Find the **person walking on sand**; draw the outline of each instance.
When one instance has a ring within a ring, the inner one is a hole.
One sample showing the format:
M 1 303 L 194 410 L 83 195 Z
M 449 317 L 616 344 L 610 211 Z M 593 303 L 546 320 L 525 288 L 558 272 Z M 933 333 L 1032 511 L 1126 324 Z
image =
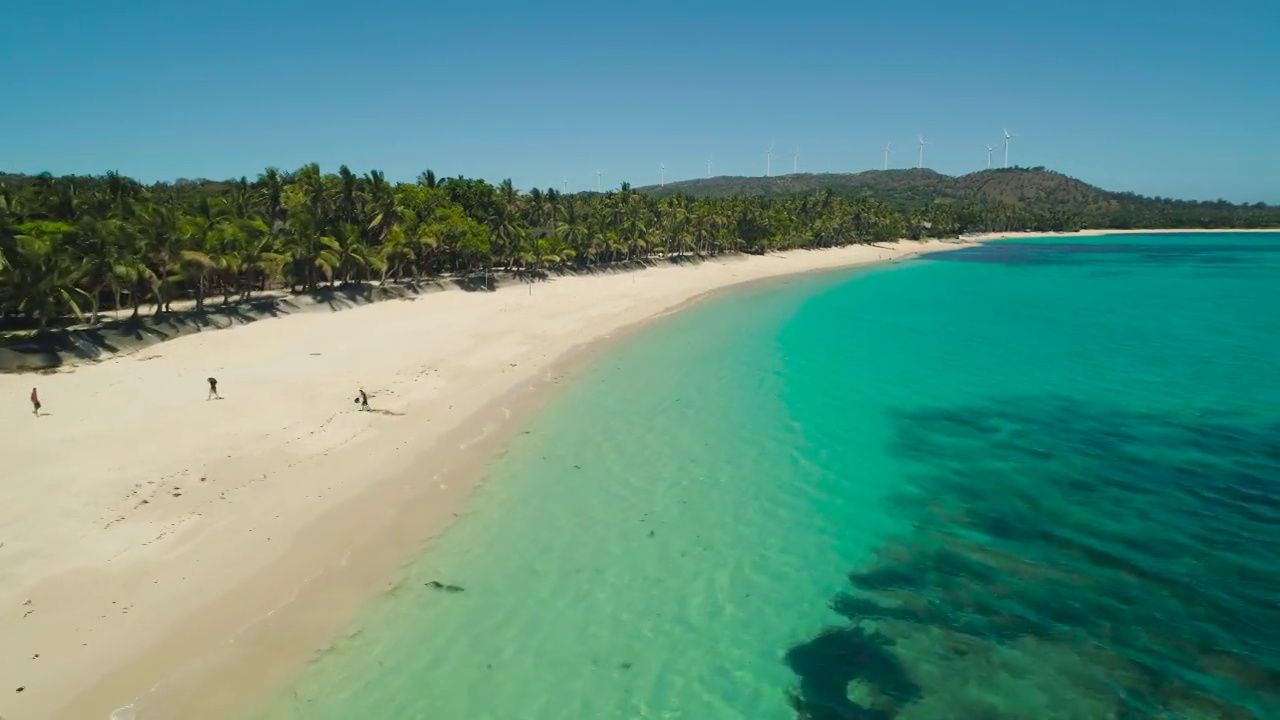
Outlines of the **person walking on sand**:
M 217 389 L 217 379 L 213 377 L 208 377 L 207 379 L 209 386 L 209 392 L 206 399 L 207 401 L 211 399 L 221 399 Z
M 30 398 L 33 408 L 33 413 L 36 417 L 40 417 L 40 411 L 42 406 L 38 396 L 37 388 L 33 387 L 31 391 Z
M 368 395 L 362 387 L 359 390 L 359 396 L 357 399 L 361 405 L 360 410 L 363 411 L 369 411 Z

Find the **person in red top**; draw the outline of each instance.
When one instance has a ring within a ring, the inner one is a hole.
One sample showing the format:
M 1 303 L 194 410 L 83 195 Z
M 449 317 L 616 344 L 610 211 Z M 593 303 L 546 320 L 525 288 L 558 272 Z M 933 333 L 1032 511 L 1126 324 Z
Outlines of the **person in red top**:
M 33 406 L 33 414 L 38 417 L 40 413 L 41 405 L 36 388 L 33 387 L 30 396 L 30 400 Z

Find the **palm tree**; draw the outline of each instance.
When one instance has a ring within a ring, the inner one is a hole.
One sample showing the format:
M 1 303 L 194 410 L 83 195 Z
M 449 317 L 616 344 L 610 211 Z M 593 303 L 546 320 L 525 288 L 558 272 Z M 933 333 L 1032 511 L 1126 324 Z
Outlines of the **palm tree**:
M 16 292 L 17 310 L 37 319 L 41 329 L 47 327 L 51 321 L 70 313 L 80 320 L 85 319 L 81 306 L 88 298 L 79 286 L 85 270 L 70 250 L 70 238 L 76 229 L 68 223 L 53 221 L 38 221 L 21 226 L 22 233 L 16 236 L 18 260 L 13 267 L 19 269 L 10 279 Z
M 226 286 L 229 292 L 234 287 L 242 291 L 240 300 L 245 301 L 249 299 L 253 290 L 260 285 L 265 286 L 265 279 L 278 276 L 287 258 L 274 250 L 274 240 L 265 221 L 257 218 L 236 218 L 221 225 L 218 234 L 221 264 L 227 273 Z
M 329 275 L 338 274 L 344 284 L 363 278 L 363 273 L 378 256 L 362 242 L 362 230 L 357 224 L 341 223 L 336 228 L 333 238 L 336 242 L 336 262 Z
M 289 173 L 268 167 L 252 181 L 158 183 L 147 187 L 114 171 L 98 177 L 6 176 L 0 187 L 0 315 L 5 322 L 43 326 L 85 313 L 96 324 L 107 304 L 118 310 L 127 301 L 137 318 L 142 302 L 154 300 L 157 314 L 168 310 L 174 300 L 189 298 L 203 311 L 209 293 L 222 289 L 225 301 L 275 286 L 314 292 L 321 281 L 353 282 L 504 268 L 522 273 L 572 263 L 582 267 L 674 255 L 706 257 L 728 252 L 764 252 L 987 230 L 1036 229 L 1068 230 L 1087 225 L 1110 227 L 1191 224 L 1218 227 L 1280 223 L 1280 208 L 1224 203 L 1184 203 L 1126 195 L 1076 194 L 1058 204 L 1007 199 L 1043 196 L 1036 176 L 1019 189 L 1007 184 L 1014 175 L 1001 175 L 989 200 L 923 203 L 898 191 L 847 198 L 824 192 L 790 197 L 654 198 L 623 184 L 616 193 L 571 195 L 537 189 L 521 194 L 508 179 L 498 185 L 459 176 L 440 180 L 428 169 L 413 183 L 391 183 L 376 169 L 360 176 L 345 167 L 327 175 L 314 163 Z
M 488 224 L 498 262 L 505 265 L 507 269 L 511 269 L 517 261 L 517 254 L 520 243 L 526 232 L 526 228 L 520 219 L 515 206 L 504 199 L 488 219 Z
M 115 300 L 113 307 L 118 308 L 121 287 L 128 274 L 122 269 L 128 265 L 127 254 L 137 246 L 135 229 L 131 223 L 115 218 L 107 219 L 83 218 L 72 235 L 65 238 L 74 257 L 74 262 L 80 266 L 80 283 L 90 307 L 90 325 L 99 325 L 102 294 L 108 289 Z
M 160 244 L 157 264 L 160 268 L 160 277 L 168 279 L 171 268 L 179 271 L 172 279 L 186 282 L 196 287 L 196 312 L 203 312 L 205 298 L 208 292 L 208 279 L 219 267 L 219 257 L 224 238 L 222 234 L 227 218 L 216 211 L 212 204 L 206 196 L 197 206 L 196 213 L 180 220 L 178 234 L 173 242 Z

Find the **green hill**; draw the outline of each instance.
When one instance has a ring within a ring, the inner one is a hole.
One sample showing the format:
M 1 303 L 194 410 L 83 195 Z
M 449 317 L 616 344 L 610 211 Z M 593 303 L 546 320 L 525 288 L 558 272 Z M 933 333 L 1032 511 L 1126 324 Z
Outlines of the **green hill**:
M 1113 208 L 1136 203 L 1184 204 L 1217 206 L 1232 205 L 1224 201 L 1204 202 L 1149 198 L 1133 194 L 1108 191 L 1063 174 L 1039 168 L 1013 168 L 988 170 L 955 177 L 924 169 L 915 169 L 822 174 L 804 173 L 771 177 L 720 177 L 673 182 L 661 187 L 654 185 L 637 188 L 640 193 L 656 197 L 682 195 L 699 198 L 754 197 L 777 197 L 824 192 L 847 197 L 868 196 L 899 205 L 924 205 L 936 202 L 1009 202 L 1050 209 L 1079 209 L 1092 206 Z
M 883 199 L 895 199 L 905 202 L 931 203 L 938 200 L 967 201 L 1004 201 L 1078 205 L 1103 201 L 1113 194 L 1062 174 L 1038 169 L 990 170 L 957 177 L 947 176 L 928 169 L 891 170 L 841 174 L 817 174 L 807 173 L 769 177 L 721 177 L 674 182 L 661 187 L 653 186 L 638 188 L 638 192 L 659 197 L 678 194 L 695 197 L 782 196 L 828 191 L 841 196 L 875 195 Z
M 1080 227 L 1116 228 L 1137 227 L 1219 227 L 1274 226 L 1280 223 L 1280 206 L 1234 204 L 1222 200 L 1206 202 L 1149 197 L 1105 190 L 1068 176 L 1041 168 L 994 169 L 955 177 L 925 169 L 874 171 L 844 174 L 797 174 L 769 177 L 715 177 L 637 188 L 638 193 L 657 198 L 679 196 L 703 199 L 744 198 L 779 198 L 827 193 L 837 197 L 874 199 L 902 212 L 916 212 L 944 206 L 1016 208 L 1019 212 L 1038 214 L 1069 214 Z

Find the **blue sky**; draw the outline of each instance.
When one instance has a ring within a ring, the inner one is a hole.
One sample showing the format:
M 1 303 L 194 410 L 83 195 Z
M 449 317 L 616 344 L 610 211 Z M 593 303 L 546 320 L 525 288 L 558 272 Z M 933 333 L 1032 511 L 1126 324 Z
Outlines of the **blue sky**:
M 194 4 L 133 0 L 10 3 L 0 27 L 0 171 L 100 173 L 110 169 L 148 181 L 186 177 L 253 177 L 269 164 L 289 170 L 314 160 L 324 168 L 382 169 L 391 180 L 410 180 L 424 169 L 542 187 L 591 188 L 600 169 L 606 186 L 654 184 L 663 161 L 668 180 L 704 176 L 709 154 L 716 174 L 763 175 L 766 149 L 775 142 L 774 174 L 790 171 L 798 147 L 801 172 L 856 171 L 881 167 L 880 147 L 893 140 L 893 167 L 916 166 L 916 135 L 927 138 L 926 166 L 953 175 L 980 169 L 1004 126 L 1015 134 L 1010 160 L 1024 166 L 1044 165 L 1111 189 L 1174 197 L 1280 203 L 1280 7 L 1274 0 L 1234 0 L 1224 3 L 1141 0 L 1084 3 L 903 1 L 892 3 L 478 3 L 395 0 L 224 0 Z

